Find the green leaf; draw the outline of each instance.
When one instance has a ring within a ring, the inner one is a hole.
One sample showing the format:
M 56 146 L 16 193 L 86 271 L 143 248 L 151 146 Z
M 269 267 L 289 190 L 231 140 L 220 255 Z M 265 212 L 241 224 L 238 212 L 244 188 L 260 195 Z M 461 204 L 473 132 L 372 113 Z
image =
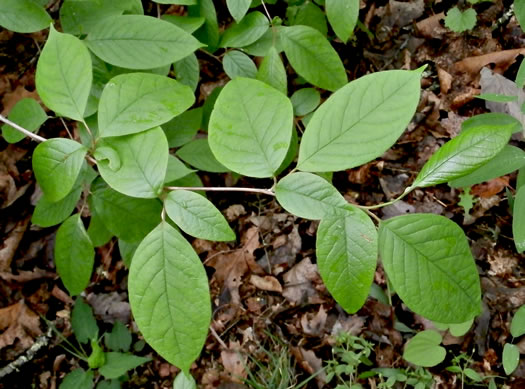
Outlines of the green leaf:
M 172 186 L 183 187 L 202 187 L 203 183 L 199 176 L 195 173 L 190 173 L 190 174 L 180 179 L 170 182 L 171 187 Z M 204 191 L 195 191 L 195 192 L 200 194 L 205 197 L 206 197 L 206 192 Z
M 177 15 L 168 15 L 164 14 L 160 19 L 165 20 L 173 24 L 182 29 L 188 33 L 191 34 L 201 27 L 205 21 L 204 17 L 193 17 Z
M 347 313 L 354 313 L 359 310 L 367 299 L 375 273 L 378 252 L 376 228 L 368 216 L 362 211 L 353 207 L 348 207 L 349 211 L 339 216 L 327 217 L 321 220 L 318 228 L 316 244 L 317 262 L 320 274 L 329 292 Z
M 177 190 L 169 193 L 165 200 L 164 205 L 168 215 L 185 233 L 198 238 L 216 241 L 231 241 L 236 239 L 235 234 L 224 217 L 220 212 L 209 200 L 198 194 L 190 191 L 181 190 Z
M 197 389 L 197 386 L 195 380 L 189 373 L 181 372 L 180 372 L 175 379 L 173 385 L 173 389 Z
M 339 215 L 343 212 L 347 212 L 349 205 L 336 188 L 324 179 L 315 174 L 298 172 L 286 176 L 277 183 L 275 190 L 276 196 L 279 203 L 285 210 L 295 215 L 306 219 L 317 220 L 323 219 L 329 216 Z
M 313 3 L 308 1 L 299 6 L 289 6 L 287 9 L 287 17 L 290 25 L 302 25 L 311 27 L 318 30 L 325 38 L 328 32 L 328 29 L 325 15 L 321 9 Z
M 244 17 L 249 9 L 252 2 L 251 0 L 226 0 L 226 4 L 229 12 L 236 22 L 240 22 Z
M 294 161 L 297 155 L 298 149 L 299 147 L 297 131 L 295 128 L 292 131 L 292 138 L 290 144 L 290 146 L 284 159 L 281 165 L 277 171 L 275 175 L 278 176 Z
M 143 131 L 167 122 L 187 109 L 194 103 L 195 97 L 190 88 L 177 81 L 164 76 L 145 73 L 130 73 L 114 77 L 105 87 L 100 98 L 98 119 L 99 131 L 100 136 L 105 137 L 127 135 Z
M 213 154 L 208 143 L 208 139 L 204 138 L 200 138 L 192 141 L 186 144 L 176 152 L 176 155 L 185 162 L 194 167 L 200 170 L 215 173 L 222 173 L 230 171 L 218 161 Z
M 445 17 L 445 26 L 453 31 L 457 33 L 461 33 L 465 31 L 473 29 L 476 24 L 476 18 L 477 14 L 475 10 L 471 8 L 469 8 L 464 11 L 460 11 L 458 7 L 452 7 L 447 13 Z
M 522 126 L 520 122 L 515 118 L 507 114 L 494 112 L 496 113 L 487 113 L 474 116 L 464 121 L 461 126 L 463 131 L 468 131 L 472 129 L 476 129 L 480 127 L 492 127 L 496 128 L 505 127 L 510 127 L 513 134 L 522 131 Z
M 255 78 L 257 73 L 257 69 L 253 61 L 245 54 L 241 52 L 236 50 L 231 51 L 227 52 L 223 59 L 223 65 L 225 73 L 232 79 L 236 77 L 242 77 Z
M 92 28 L 85 41 L 87 45 L 93 53 L 106 62 L 114 65 L 130 69 L 148 69 L 155 68 L 170 64 L 184 58 L 202 46 L 200 42 L 189 34 L 171 23 L 150 16 L 138 15 L 121 15 L 103 19 Z
M 381 223 L 379 229 L 379 250 L 385 270 L 398 295 L 411 310 L 431 320 L 444 323 L 462 323 L 476 316 L 480 311 L 480 284 L 477 269 L 466 238 L 461 228 L 446 217 L 432 214 L 414 214 L 395 217 Z
M 441 335 L 437 332 L 432 330 L 426 330 L 417 334 L 409 340 L 404 349 L 403 358 L 409 362 L 418 366 L 429 367 L 436 366 L 444 360 L 446 356 L 446 349 L 440 346 L 442 339 Z
M 452 187 L 466 187 L 470 186 L 512 173 L 514 171 L 519 169 L 525 165 L 525 152 L 517 147 L 509 145 L 505 145 L 503 149 L 496 156 L 480 167 L 472 172 L 457 179 L 450 181 L 449 184 Z
M 220 47 L 224 48 L 228 47 L 232 47 L 236 48 L 250 45 L 259 39 L 269 28 L 269 21 L 265 15 L 258 11 L 254 11 L 246 15 L 239 23 L 235 23 L 225 31 L 221 39 Z
M 525 84 L 525 60 L 522 60 L 520 64 L 520 66 L 517 73 L 515 81 L 517 88 L 523 88 L 523 87 Z M 524 9 L 525 11 L 525 6 Z
M 114 380 L 103 380 L 99 381 L 96 387 L 96 389 L 121 389 L 121 383 L 116 379 L 112 379 Z
M 525 334 L 525 305 L 522 305 L 516 312 L 513 317 L 511 324 L 510 331 L 513 337 L 516 338 L 521 336 Z
M 102 178 L 114 189 L 131 197 L 148 198 L 155 198 L 161 193 L 167 169 L 169 152 L 168 143 L 163 131 L 159 126 L 146 131 L 131 135 L 108 138 L 105 138 L 98 142 L 94 155 L 97 161 L 97 165 Z M 99 153 L 99 148 L 105 152 Z M 113 154 L 106 152 L 110 150 Z
M 512 133 L 512 125 L 501 126 L 497 127 L 490 125 L 474 128 L 469 128 L 467 131 L 463 130 L 459 135 L 444 145 L 436 152 L 432 156 L 425 164 L 416 178 L 411 188 L 420 187 L 427 187 L 454 180 L 471 173 L 485 164 L 500 153 L 508 142 Z
M 41 227 L 50 227 L 59 224 L 69 217 L 75 208 L 81 196 L 82 190 L 83 189 L 82 180 L 79 179 L 69 194 L 60 200 L 56 202 L 49 201 L 46 195 L 43 195 L 38 202 L 35 208 L 31 219 L 32 223 Z
M 130 350 L 132 339 L 131 333 L 122 322 L 117 320 L 114 324 L 111 332 L 105 334 L 105 344 L 107 348 L 113 351 L 121 351 L 126 352 Z
M 514 12 L 515 16 L 519 23 L 521 27 L 522 31 L 525 31 L 525 4 L 523 1 L 519 0 L 514 0 Z
M 316 89 L 312 88 L 303 88 L 294 92 L 291 97 L 291 101 L 294 109 L 294 114 L 297 116 L 304 116 L 308 114 L 316 109 L 320 103 L 321 99 L 320 94 Z
M 138 242 L 133 243 L 129 243 L 119 239 L 118 241 L 119 251 L 122 260 L 126 267 L 129 268 L 131 264 L 132 258 L 139 244 Z
M 78 342 L 85 344 L 98 337 L 98 327 L 91 306 L 85 302 L 82 297 L 78 297 L 75 302 L 71 315 L 71 327 Z
M 393 70 L 371 74 L 353 81 L 335 93 L 318 108 L 309 122 L 302 139 L 299 154 L 298 168 L 302 170 L 320 172 L 345 170 L 368 162 L 381 155 L 396 142 L 414 115 L 419 99 L 421 69 L 414 71 Z
M 331 91 L 335 91 L 344 85 L 347 81 L 346 73 L 343 65 L 337 53 L 323 35 L 312 27 L 296 25 L 298 26 L 282 27 L 280 34 L 283 47 L 288 60 L 295 71 L 310 83 L 321 88 Z
M 191 141 L 201 127 L 203 118 L 203 110 L 201 106 L 184 112 L 167 123 L 161 126 L 165 132 L 168 142 L 170 148 L 179 147 Z
M 154 2 L 162 4 L 168 4 L 187 5 L 195 5 L 197 2 L 197 0 L 153 0 Z
M 24 98 L 19 100 L 9 113 L 8 119 L 29 131 L 35 133 L 43 123 L 47 120 L 48 116 L 36 100 L 29 98 Z M 6 124 L 2 126 L 2 135 L 8 143 L 15 143 L 25 138 L 25 134 Z
M 512 228 L 515 246 L 518 253 L 523 253 L 525 250 L 525 186 L 521 186 L 518 190 L 514 200 L 513 215 Z
M 450 324 L 449 328 L 450 332 L 452 335 L 457 337 L 465 335 L 470 329 L 472 326 L 473 322 L 473 318 L 463 323 L 451 324 Z
M 89 197 L 90 209 L 91 215 L 90 222 L 88 227 L 87 232 L 92 242 L 94 247 L 99 247 L 104 245 L 109 242 L 114 235 L 107 228 L 98 214 L 95 207 L 92 204 L 92 197 Z
M 82 121 L 91 89 L 92 79 L 91 57 L 85 45 L 77 38 L 71 35 L 59 33 L 51 26 L 49 37 L 39 58 L 36 71 L 35 81 L 38 94 L 44 104 L 59 115 Z
M 223 89 L 222 85 L 217 87 L 215 87 L 207 97 L 202 107 L 202 129 L 206 132 L 208 131 L 209 121 L 217 99 L 220 93 Z
M 271 177 L 279 167 L 285 158 L 290 142 L 293 123 L 293 110 L 290 100 L 277 90 L 258 80 L 242 78 L 237 78 L 228 83 L 221 92 L 215 104 L 209 123 L 209 141 L 210 147 L 217 160 L 230 169 L 240 174 L 252 177 Z
M 57 232 L 54 252 L 55 256 L 55 262 L 59 276 L 72 297 L 79 294 L 86 288 L 89 283 L 94 264 L 95 251 L 81 219 L 80 214 L 75 214 L 67 219 L 59 228 Z
M 178 61 L 173 64 L 175 74 L 177 79 L 181 84 L 189 86 L 194 93 L 199 83 L 200 69 L 198 60 L 194 52 L 186 57 Z
M 92 369 L 96 369 L 104 365 L 106 361 L 106 357 L 104 352 L 99 344 L 97 339 L 92 339 L 91 342 L 91 346 L 92 350 L 87 360 L 88 366 Z
M 187 167 L 186 165 L 173 155 L 169 155 L 168 166 L 165 177 L 164 182 L 167 183 L 180 179 L 196 171 Z
M 191 365 L 200 353 L 206 338 L 211 318 L 210 298 L 207 275 L 199 258 L 191 246 L 178 231 L 164 221 L 142 241 L 134 255 L 129 273 L 129 298 L 134 318 L 144 338 L 160 356 L 187 373 Z
M 38 31 L 48 27 L 52 21 L 51 17 L 47 13 L 44 8 L 44 7 L 31 0 L 2 0 L 0 3 L 0 26 L 8 30 L 20 33 L 30 33 Z
M 286 70 L 283 64 L 280 56 L 276 49 L 272 46 L 268 51 L 262 62 L 256 75 L 257 79 L 264 82 L 278 90 L 287 96 L 287 77 Z
M 250 45 L 243 47 L 243 51 L 250 55 L 255 56 L 259 56 L 263 57 L 267 55 L 269 51 L 273 46 L 279 54 L 283 51 L 280 35 L 283 27 L 281 26 L 274 26 L 269 29 L 255 42 Z
M 199 0 L 196 6 L 188 6 L 188 15 L 191 17 L 202 17 L 205 19 L 204 24 L 202 27 L 195 31 L 194 36 L 201 42 L 207 45 L 207 50 L 212 53 L 216 51 L 220 37 L 216 11 L 213 0 Z
M 346 43 L 351 36 L 358 20 L 359 12 L 359 0 L 326 0 L 326 13 L 329 23 L 339 39 L 345 43 Z
M 142 240 L 159 222 L 162 209 L 161 203 L 157 200 L 151 199 L 142 199 L 129 197 L 119 193 L 108 187 L 99 180 L 92 189 L 92 194 L 91 201 L 95 208 L 97 213 L 108 230 L 119 238 L 131 243 Z
M 87 372 L 80 368 L 78 368 L 67 374 L 61 384 L 60 383 L 59 389 L 92 389 L 94 385 L 94 371 L 87 371 Z
M 151 358 L 140 357 L 131 354 L 115 352 L 107 352 L 106 355 L 106 362 L 99 370 L 100 374 L 107 379 L 115 379 L 120 377 L 124 375 L 127 371 L 131 370 L 144 363 L 151 361 Z
M 42 189 L 48 200 L 54 202 L 63 199 L 71 190 L 79 174 L 87 152 L 87 148 L 77 142 L 68 139 L 58 138 L 54 138 L 41 143 L 34 149 L 32 164 L 36 179 Z
M 518 96 L 510 96 L 502 94 L 489 93 L 486 93 L 475 96 L 476 98 L 488 101 L 495 102 L 500 102 L 502 103 L 516 101 L 518 100 Z
M 514 370 L 518 367 L 520 356 L 520 352 L 518 347 L 514 344 L 506 343 L 503 350 L 502 358 L 505 374 L 509 375 L 514 372 Z

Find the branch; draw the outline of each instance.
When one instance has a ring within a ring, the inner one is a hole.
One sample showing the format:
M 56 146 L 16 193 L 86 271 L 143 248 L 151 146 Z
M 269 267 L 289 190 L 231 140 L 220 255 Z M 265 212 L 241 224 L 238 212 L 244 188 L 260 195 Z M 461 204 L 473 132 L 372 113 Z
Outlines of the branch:
M 244 192 L 256 193 L 263 194 L 271 196 L 275 196 L 275 193 L 270 189 L 249 188 L 241 187 L 186 187 L 168 186 L 164 189 L 171 190 L 178 190 L 201 191 L 216 191 Z
M 0 121 L 1 121 L 10 126 L 21 132 L 32 139 L 39 142 L 43 142 L 47 140 L 47 139 L 31 132 L 4 117 L 4 116 L 0 115 Z

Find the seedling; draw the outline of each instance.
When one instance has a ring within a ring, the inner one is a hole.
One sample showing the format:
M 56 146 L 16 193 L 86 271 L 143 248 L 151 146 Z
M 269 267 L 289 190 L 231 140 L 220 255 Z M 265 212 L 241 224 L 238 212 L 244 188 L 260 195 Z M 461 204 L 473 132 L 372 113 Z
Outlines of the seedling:
M 510 375 L 518 367 L 520 359 L 520 350 L 517 346 L 513 344 L 515 338 L 522 337 L 525 333 L 525 306 L 521 306 L 517 311 L 514 316 L 511 322 L 511 326 L 510 331 L 513 338 L 512 343 L 505 343 L 502 357 L 504 370 L 507 375 Z

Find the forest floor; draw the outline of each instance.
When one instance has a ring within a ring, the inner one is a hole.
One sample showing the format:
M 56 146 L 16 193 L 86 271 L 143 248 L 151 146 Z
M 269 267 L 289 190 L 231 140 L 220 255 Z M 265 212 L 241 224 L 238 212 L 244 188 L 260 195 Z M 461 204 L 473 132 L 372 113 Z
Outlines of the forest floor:
M 329 295 L 318 274 L 314 247 L 318 222 L 298 219 L 285 212 L 272 198 L 250 194 L 209 193 L 209 198 L 221 209 L 240 239 L 237 243 L 217 243 L 196 239 L 191 243 L 208 269 L 213 306 L 212 329 L 199 359 L 194 364 L 191 371 L 202 389 L 257 387 L 241 380 L 255 374 L 290 373 L 289 385 L 306 379 L 330 362 L 345 364 L 333 351 L 335 336 L 341 329 L 370 342 L 372 366 L 358 365 L 358 374 L 377 367 L 408 369 L 402 357 L 403 346 L 415 331 L 432 328 L 432 323 L 410 312 L 394 294 L 389 306 L 384 273 L 379 265 L 372 294 L 362 309 L 352 316 L 345 313 Z M 348 201 L 370 206 L 399 196 L 431 154 L 459 132 L 462 120 L 487 111 L 484 101 L 474 98 L 481 91 L 480 72 L 484 66 L 513 81 L 525 50 L 525 36 L 514 18 L 507 15 L 511 1 L 496 0 L 478 5 L 477 27 L 459 35 L 443 27 L 443 15 L 456 1 L 362 1 L 360 19 L 374 36 L 357 29 L 355 40 L 347 45 L 334 42 L 351 80 L 371 72 L 390 69 L 413 69 L 428 64 L 423 76 L 421 100 L 413 121 L 394 147 L 377 159 L 361 167 L 334 174 L 333 182 Z M 29 351 L 36 340 L 43 346 L 17 371 L 0 378 L 0 388 L 57 388 L 63 377 L 80 363 L 60 346 L 62 340 L 49 330 L 49 321 L 66 337 L 71 336 L 70 314 L 73 303 L 57 275 L 52 256 L 56 228 L 40 228 L 30 223 L 32 211 L 40 193 L 31 169 L 31 154 L 36 143 L 26 140 L 15 145 L 0 143 L 0 369 Z M 495 382 L 514 388 L 525 388 L 525 358 L 509 378 L 503 372 L 501 355 L 504 343 L 512 339 L 508 329 L 514 311 L 525 303 L 525 268 L 522 255 L 516 253 L 513 242 L 507 193 L 514 191 L 516 176 L 509 175 L 472 187 L 473 208 L 469 210 L 460 205 L 462 192 L 445 185 L 415 191 L 400 202 L 376 212 L 383 219 L 408 212 L 430 212 L 451 218 L 464 228 L 480 273 L 483 298 L 483 311 L 465 336 L 455 337 L 447 333 L 443 339 L 449 354 L 444 363 L 430 369 L 436 389 L 462 387 L 460 376 L 445 369 L 458 354 L 465 353 L 470 359 L 469 366 L 483 376 L 501 376 Z M 117 318 L 133 329 L 134 344 L 141 338 L 133 323 L 127 297 L 127 271 L 122 263 L 116 241 L 97 249 L 96 268 L 83 298 L 91 304 L 102 330 L 108 330 Z M 33 34 L 16 34 L 0 29 L 0 112 L 4 115 L 23 97 L 37 98 L 34 82 L 36 62 L 48 30 Z M 138 353 L 154 359 L 134 370 L 124 388 L 170 388 L 177 371 L 147 346 Z M 199 106 L 215 86 L 224 84 L 228 79 L 217 59 L 198 51 L 201 71 Z M 232 184 L 231 174 L 200 175 L 205 185 L 223 186 Z M 65 132 L 59 120 L 50 120 L 41 131 L 44 136 L 61 136 Z M 335 380 L 327 384 L 324 371 L 307 383 L 306 388 L 335 388 Z M 380 382 L 376 376 L 359 380 L 364 387 L 376 388 Z M 513 139 L 512 144 L 524 148 L 523 139 Z M 251 180 L 242 178 L 240 185 L 251 186 Z M 525 353 L 525 339 L 517 344 Z M 501 82 L 493 74 L 488 82 Z M 469 203 L 466 195 L 461 204 Z

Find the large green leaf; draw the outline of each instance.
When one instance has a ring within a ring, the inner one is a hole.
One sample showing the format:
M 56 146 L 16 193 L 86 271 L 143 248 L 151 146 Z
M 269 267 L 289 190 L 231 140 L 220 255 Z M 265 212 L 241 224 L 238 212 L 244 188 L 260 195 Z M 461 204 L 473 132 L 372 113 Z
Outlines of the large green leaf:
M 167 122 L 187 109 L 193 104 L 195 98 L 191 89 L 187 86 L 177 81 L 164 76 L 145 73 L 130 73 L 114 77 L 105 87 L 100 98 L 98 120 L 100 136 L 105 137 L 126 135 L 140 132 Z
M 55 138 L 46 141 L 38 145 L 35 149 L 33 155 L 32 164 L 35 176 L 37 180 L 48 200 L 54 202 L 62 199 L 70 192 L 79 174 L 88 149 L 79 143 L 72 140 L 60 138 Z
M 286 70 L 279 54 L 276 49 L 272 46 L 264 58 L 256 75 L 257 79 L 264 82 L 287 95 L 287 77 Z
M 189 34 L 171 23 L 150 16 L 138 15 L 120 15 L 103 19 L 92 28 L 85 41 L 94 54 L 110 64 L 130 69 L 148 69 L 160 67 L 177 61 L 191 54 L 202 45 L 199 41 Z
M 99 180 L 93 185 L 91 201 L 98 215 L 108 230 L 119 238 L 131 243 L 139 241 L 145 236 L 159 223 L 162 210 L 161 204 L 158 200 L 150 199 L 141 199 L 126 196 L 108 187 Z
M 348 212 L 349 205 L 336 188 L 324 179 L 319 176 L 309 173 L 304 173 L 300 172 L 291 174 L 285 177 L 278 182 L 275 189 L 276 196 L 279 203 L 284 209 L 293 214 L 300 217 L 313 220 L 318 220 L 326 218 L 328 216 L 339 215 L 343 212 Z
M 107 352 L 106 355 L 106 362 L 99 370 L 100 374 L 107 379 L 119 378 L 125 374 L 129 371 L 144 363 L 148 362 L 152 359 L 150 358 L 136 356 L 132 354 L 116 352 Z
M 525 2 L 524 2 L 520 0 L 514 0 L 514 13 L 520 25 L 522 30 L 525 31 Z
M 300 25 L 312 27 L 317 30 L 325 37 L 327 36 L 328 30 L 325 14 L 319 7 L 312 2 L 307 1 L 302 4 L 297 6 L 288 6 L 286 13 L 289 25 Z
M 187 143 L 176 152 L 176 155 L 185 162 L 194 167 L 200 170 L 215 173 L 222 173 L 227 172 L 230 170 L 224 166 L 216 159 L 211 150 L 207 138 L 202 138 L 200 139 L 196 139 Z
M 525 185 L 519 188 L 514 200 L 512 229 L 513 233 L 514 241 L 516 249 L 519 253 L 523 253 L 525 250 Z
M 290 100 L 275 89 L 260 81 L 246 78 L 237 78 L 228 83 L 221 92 L 215 104 L 209 123 L 209 145 L 216 158 L 226 167 L 238 173 L 252 177 L 271 177 L 279 167 L 286 155 L 290 142 L 293 123 L 293 110 Z
M 339 304 L 349 313 L 354 313 L 361 308 L 368 296 L 375 272 L 378 254 L 377 231 L 372 221 L 364 212 L 354 207 L 349 207 L 348 211 L 338 216 L 330 216 L 322 219 L 317 232 L 316 249 L 319 272 L 328 290 Z
M 467 131 L 471 129 L 475 129 L 481 127 L 492 127 L 496 128 L 503 127 L 509 127 L 512 129 L 512 133 L 516 133 L 522 131 L 522 125 L 520 121 L 513 117 L 507 114 L 496 112 L 492 112 L 473 116 L 465 121 L 461 124 L 462 131 Z
M 334 31 L 339 39 L 346 43 L 352 34 L 358 19 L 360 4 L 359 0 L 326 0 L 325 7 L 328 20 Z
M 204 17 L 194 17 L 178 15 L 168 15 L 164 14 L 160 19 L 165 20 L 173 24 L 187 32 L 191 34 L 201 27 L 205 21 Z
M 178 61 L 173 64 L 175 74 L 177 79 L 181 84 L 186 85 L 190 87 L 192 91 L 196 91 L 199 81 L 200 77 L 200 69 L 198 60 L 195 54 L 193 53 Z
M 206 51 L 207 50 L 212 53 L 216 51 L 220 37 L 217 16 L 213 0 L 199 0 L 196 6 L 188 6 L 188 15 L 191 17 L 204 17 L 204 25 L 194 32 L 197 39 L 207 45 Z
M 381 222 L 379 230 L 379 250 L 385 270 L 395 290 L 406 305 L 415 312 L 434 321 L 446 323 L 463 323 L 480 313 L 480 283 L 477 269 L 466 238 L 461 228 L 446 217 L 432 214 L 413 214 L 400 216 Z
M 236 22 L 240 22 L 243 18 L 249 9 L 252 2 L 251 0 L 226 0 L 226 2 L 228 10 L 233 18 L 234 18 Z
M 136 322 L 146 341 L 167 361 L 188 372 L 191 365 L 200 353 L 206 338 L 211 318 L 210 298 L 207 275 L 199 258 L 191 246 L 178 231 L 165 222 L 161 222 L 142 242 L 137 249 L 130 266 L 128 285 L 131 308 Z
M 215 206 L 211 202 L 201 195 L 191 191 L 177 190 L 169 193 L 164 202 L 165 209 L 168 215 L 185 233 L 198 238 L 216 241 L 230 241 L 235 240 L 235 234 L 228 224 L 225 218 Z
M 471 173 L 485 164 L 500 153 L 508 142 L 512 133 L 513 125 L 500 126 L 484 125 L 479 126 L 481 127 L 464 130 L 456 137 L 441 147 L 424 165 L 411 187 L 426 187 L 442 183 L 448 182 Z
M 403 132 L 414 114 L 419 100 L 421 70 L 411 71 L 394 70 L 371 74 L 353 81 L 335 93 L 318 108 L 309 122 L 300 145 L 298 168 L 305 171 L 315 171 L 319 172 L 344 170 L 361 165 L 381 155 L 392 146 Z
M 124 136 L 105 138 L 98 142 L 94 155 L 97 160 L 98 169 L 104 180 L 115 190 L 132 197 L 149 198 L 156 198 L 162 190 L 168 164 L 169 149 L 165 134 L 159 126 L 149 130 L 135 134 Z
M 43 123 L 47 120 L 48 116 L 36 100 L 29 98 L 24 98 L 19 100 L 9 113 L 8 118 L 11 121 L 31 132 L 36 132 Z M 2 135 L 8 143 L 15 143 L 25 138 L 26 135 L 6 124 L 2 126 Z
M 81 219 L 80 214 L 75 214 L 67 219 L 60 227 L 57 232 L 55 246 L 55 263 L 61 279 L 67 289 L 72 296 L 80 294 L 86 288 L 89 283 L 93 269 L 95 252 L 92 244 Z
M 238 77 L 242 77 L 255 78 L 257 72 L 257 68 L 255 64 L 250 57 L 242 52 L 235 50 L 227 52 L 223 59 L 223 67 L 226 74 L 232 79 Z
M 52 21 L 51 17 L 47 13 L 43 7 L 32 0 L 2 0 L 0 3 L 0 26 L 8 30 L 20 33 L 30 33 L 38 31 L 48 27 Z
M 89 52 L 83 43 L 76 37 L 58 32 L 51 26 L 49 37 L 39 58 L 37 66 L 35 79 L 37 92 L 45 105 L 60 115 L 81 121 L 83 118 L 92 84 L 92 66 Z
M 259 39 L 269 28 L 269 22 L 266 16 L 258 11 L 247 14 L 239 23 L 236 23 L 227 29 L 222 36 L 220 44 L 221 47 L 241 47 L 250 45 Z
M 165 178 L 164 179 L 164 183 L 169 183 L 173 181 L 178 180 L 196 171 L 187 167 L 183 162 L 173 155 L 170 154 L 168 160 L 168 165 Z
M 281 40 L 285 53 L 291 65 L 297 73 L 309 82 L 314 85 L 327 90 L 334 91 L 346 84 L 347 78 L 344 67 L 337 53 L 323 35 L 318 31 L 312 27 L 297 25 L 298 26 L 282 27 L 280 32 Z
M 517 147 L 506 144 L 500 153 L 483 165 L 470 173 L 457 179 L 450 181 L 449 185 L 453 187 L 466 187 L 490 180 L 494 178 L 506 175 L 525 166 L 525 152 Z

